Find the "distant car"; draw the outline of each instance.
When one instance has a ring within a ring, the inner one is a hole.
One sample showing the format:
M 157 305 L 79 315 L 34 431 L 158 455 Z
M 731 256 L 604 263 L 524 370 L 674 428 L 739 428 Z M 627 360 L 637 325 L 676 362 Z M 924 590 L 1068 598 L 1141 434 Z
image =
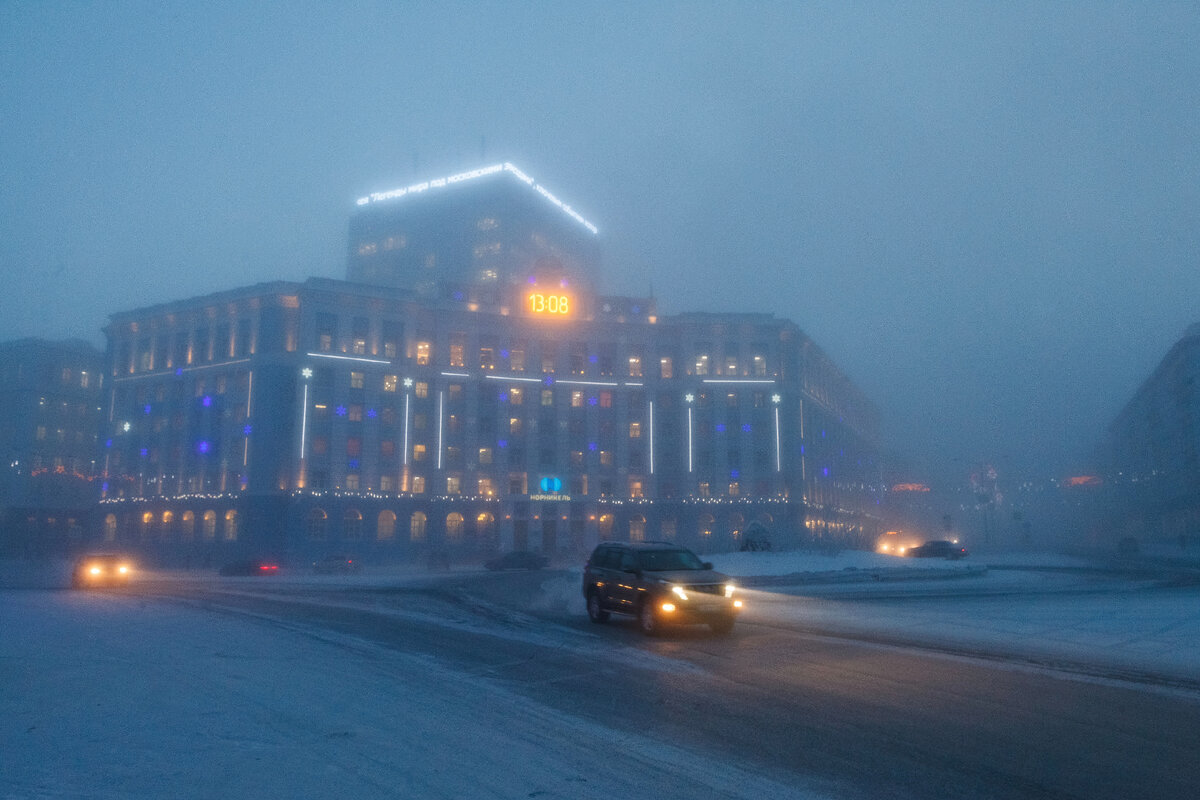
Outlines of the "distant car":
M 715 634 L 728 634 L 744 605 L 732 581 L 725 575 L 714 571 L 711 562 L 704 562 L 690 550 L 670 542 L 603 542 L 596 547 L 584 568 L 582 588 L 590 620 L 598 624 L 607 621 L 613 612 L 634 616 L 643 634 L 656 635 L 665 625 L 707 623 Z
M 134 571 L 133 562 L 125 556 L 114 554 L 101 553 L 86 555 L 78 560 L 72 573 L 72 585 L 76 588 L 91 588 L 119 586 L 127 585 Z
M 219 569 L 219 574 L 223 576 L 268 576 L 278 574 L 278 565 L 272 561 L 257 559 L 238 561 L 226 564 Z
M 353 558 L 342 555 L 329 555 L 319 559 L 313 563 L 313 571 L 317 574 L 358 574 L 361 570 L 361 565 Z
M 524 550 L 509 552 L 487 561 L 484 566 L 489 570 L 497 571 L 504 570 L 540 570 L 548 565 L 548 559 L 539 553 Z
M 919 546 L 908 548 L 903 554 L 908 557 L 919 558 L 942 558 L 955 560 L 967 557 L 968 553 L 967 549 L 949 541 L 941 540 L 935 540 L 926 542 Z

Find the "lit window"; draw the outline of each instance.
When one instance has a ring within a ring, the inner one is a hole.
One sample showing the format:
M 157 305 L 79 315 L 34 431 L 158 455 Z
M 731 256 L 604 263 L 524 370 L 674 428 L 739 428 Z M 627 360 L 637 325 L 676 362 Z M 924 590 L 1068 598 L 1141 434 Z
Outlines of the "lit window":
M 366 256 L 375 254 L 378 248 L 376 242 L 365 242 L 360 244 L 357 251 L 359 256 Z
M 383 388 L 385 392 L 397 392 L 398 379 L 396 375 L 384 375 Z
M 520 435 L 522 428 L 522 420 L 518 417 L 512 417 L 509 422 L 509 432 L 513 435 Z
M 488 447 L 479 448 L 479 455 L 478 460 L 480 465 L 485 465 L 493 463 L 493 449 Z
M 413 447 L 413 460 L 418 462 L 424 460 L 426 456 L 426 446 L 423 444 L 415 444 Z
M 366 352 L 366 339 L 361 337 L 356 337 L 353 341 L 352 348 L 353 354 L 360 355 L 364 355 Z
M 629 437 L 633 439 L 640 438 L 642 430 L 641 429 L 641 423 L 637 421 L 629 423 Z
M 328 352 L 332 351 L 332 335 L 328 333 L 322 333 L 319 338 L 319 342 L 318 349 L 322 352 Z
M 509 403 L 512 405 L 523 405 L 523 389 L 518 387 L 511 387 L 509 390 Z
M 660 373 L 662 378 L 669 379 L 673 377 L 673 363 L 671 357 L 662 357 L 660 360 Z
M 418 365 L 429 365 L 431 360 L 431 343 L 422 341 L 417 343 L 417 355 L 416 360 Z
M 636 355 L 631 355 L 629 358 L 629 377 L 642 377 L 642 361 L 640 356 Z
M 605 450 L 601 450 L 599 454 L 599 458 L 601 465 L 608 466 L 612 466 L 614 460 L 612 451 Z
M 709 356 L 705 354 L 697 356 L 695 364 L 695 375 L 707 375 L 709 371 Z
M 450 344 L 450 366 L 455 367 L 464 367 L 464 346 L 461 344 Z
M 550 389 L 543 389 L 541 392 L 541 406 L 552 406 L 554 402 L 554 392 Z
M 350 384 L 351 388 L 360 389 L 364 388 L 364 373 L 359 371 L 351 371 L 350 376 Z
M 485 370 L 493 370 L 495 365 L 494 350 L 490 347 L 481 347 L 480 352 L 480 369 Z
M 763 355 L 755 355 L 753 358 L 753 365 L 754 375 L 759 377 L 767 375 L 766 359 Z
M 446 480 L 446 494 L 451 495 L 457 495 L 461 493 L 461 479 L 457 476 L 448 476 Z
M 421 494 L 425 492 L 425 478 L 422 476 L 414 476 L 412 480 L 412 492 L 415 494 Z
M 421 398 L 423 399 L 428 397 L 429 390 L 429 386 L 427 382 L 421 381 L 414 384 L 414 393 L 417 398 Z
M 738 373 L 737 358 L 731 355 L 726 357 L 725 364 L 725 375 L 736 376 Z
M 571 407 L 576 408 L 582 408 L 584 405 L 584 392 L 576 390 L 571 393 Z

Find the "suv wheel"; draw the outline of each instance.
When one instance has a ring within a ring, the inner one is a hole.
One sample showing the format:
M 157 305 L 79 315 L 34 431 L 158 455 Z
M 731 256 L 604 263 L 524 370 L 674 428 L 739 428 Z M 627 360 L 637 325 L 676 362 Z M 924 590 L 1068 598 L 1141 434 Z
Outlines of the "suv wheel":
M 594 623 L 602 623 L 608 621 L 610 613 L 602 608 L 599 594 L 596 590 L 589 593 L 587 600 L 587 612 L 590 620 Z
M 639 626 L 643 634 L 650 636 L 654 636 L 658 634 L 661 626 L 655 612 L 654 603 L 650 600 L 646 600 L 640 607 L 638 617 Z

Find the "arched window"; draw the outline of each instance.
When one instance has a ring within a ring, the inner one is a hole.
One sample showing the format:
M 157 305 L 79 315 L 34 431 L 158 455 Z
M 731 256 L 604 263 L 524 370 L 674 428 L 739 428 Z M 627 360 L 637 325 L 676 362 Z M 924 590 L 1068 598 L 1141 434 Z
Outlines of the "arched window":
M 173 532 L 174 517 L 174 513 L 170 510 L 162 512 L 161 525 L 162 538 L 165 540 L 170 540 Z
M 361 538 L 362 526 L 362 514 L 356 509 L 348 509 L 344 512 L 343 519 L 343 539 L 348 540 L 358 540 Z
M 611 540 L 614 523 L 614 518 L 612 514 L 602 514 L 599 518 L 598 525 L 600 540 Z
M 448 540 L 454 542 L 461 540 L 464 526 L 464 520 L 462 515 L 457 512 L 452 512 L 446 518 L 446 535 Z
M 211 540 L 215 539 L 216 533 L 216 525 L 217 519 L 216 512 L 212 510 L 204 511 L 202 519 L 202 535 L 205 540 Z
M 739 513 L 735 513 L 730 516 L 729 521 L 730 536 L 734 542 L 738 541 L 745 526 L 745 521 L 743 516 Z
M 189 510 L 184 512 L 181 517 L 180 536 L 181 540 L 186 541 L 190 541 L 194 538 L 195 528 L 195 513 Z
M 646 523 L 646 518 L 641 515 L 636 515 L 630 519 L 629 526 L 629 538 L 631 542 L 639 542 L 645 540 Z
M 389 510 L 385 510 L 379 513 L 377 521 L 377 541 L 393 540 L 395 534 L 396 514 Z
M 307 538 L 311 541 L 323 541 L 326 537 L 327 521 L 328 517 L 326 512 L 322 509 L 318 508 L 314 508 L 308 512 L 306 519 L 306 532 Z
M 117 537 L 117 517 L 113 514 L 107 514 L 104 519 L 104 540 L 107 542 L 114 542 Z
M 410 540 L 414 542 L 421 542 L 425 541 L 426 535 L 426 528 L 427 518 L 425 512 L 417 511 L 411 515 L 410 522 Z
M 226 512 L 224 523 L 224 539 L 227 541 L 236 541 L 238 537 L 238 524 L 237 511 L 231 509 Z

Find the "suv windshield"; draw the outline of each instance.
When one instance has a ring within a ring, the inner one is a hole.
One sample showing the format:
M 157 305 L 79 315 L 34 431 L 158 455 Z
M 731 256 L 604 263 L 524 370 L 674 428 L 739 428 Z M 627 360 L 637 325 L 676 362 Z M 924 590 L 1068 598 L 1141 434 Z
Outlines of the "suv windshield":
M 703 564 L 695 554 L 687 550 L 665 550 L 645 551 L 640 554 L 641 568 L 646 571 L 701 570 L 705 568 Z

